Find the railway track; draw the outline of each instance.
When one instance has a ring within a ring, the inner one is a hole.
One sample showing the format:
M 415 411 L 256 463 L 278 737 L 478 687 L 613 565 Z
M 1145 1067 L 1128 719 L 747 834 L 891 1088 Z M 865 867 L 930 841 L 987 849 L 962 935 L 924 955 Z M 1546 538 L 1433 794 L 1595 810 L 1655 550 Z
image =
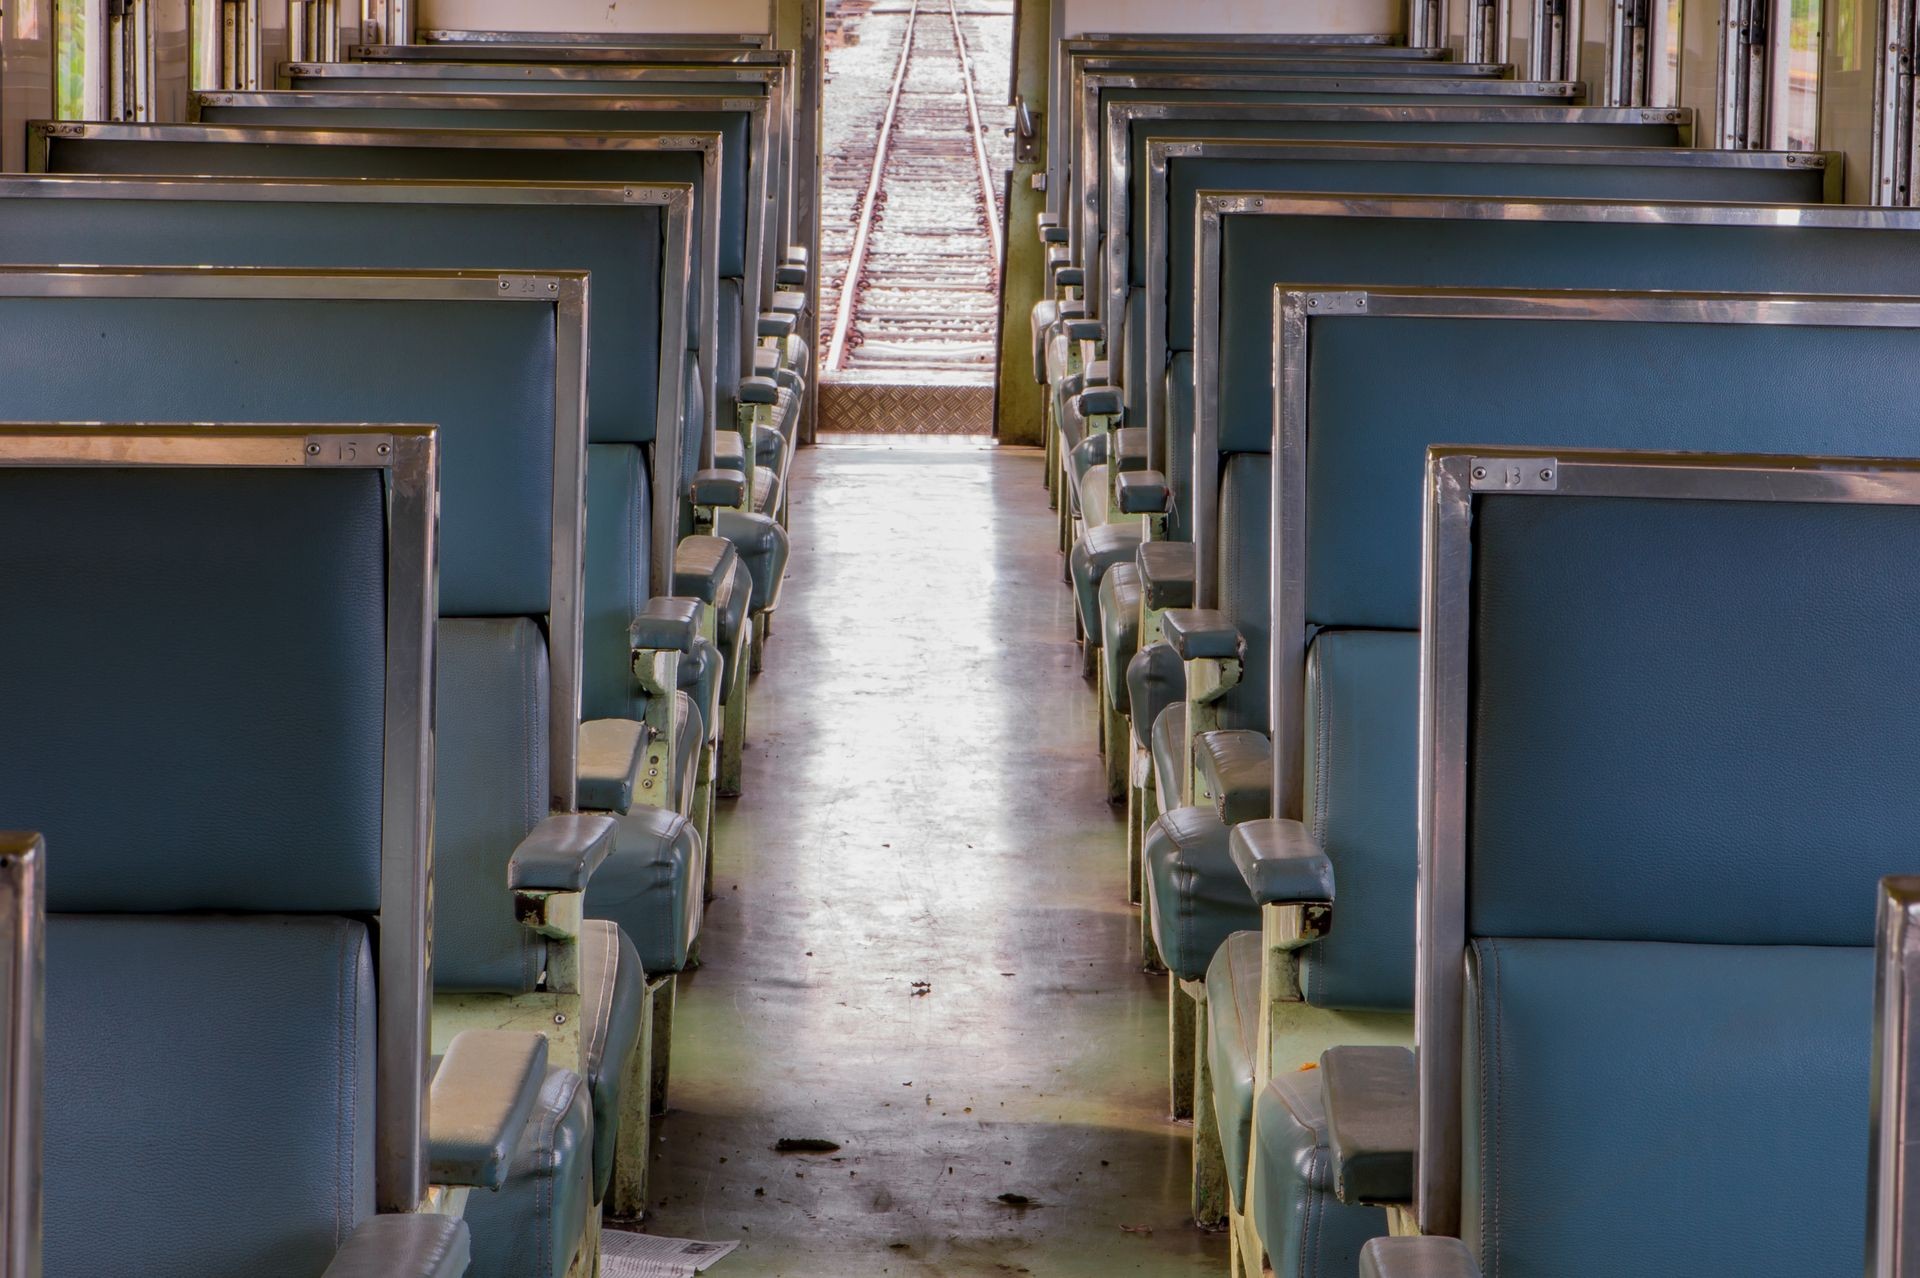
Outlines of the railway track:
M 829 129 L 828 165 L 823 186 L 823 259 L 843 267 L 823 281 L 824 376 L 990 381 L 993 368 L 1001 239 L 1000 176 L 1005 164 L 996 114 L 991 135 L 983 116 L 1004 98 L 1004 88 L 983 73 L 981 43 L 992 44 L 1007 21 L 1005 0 L 899 0 L 865 9 L 857 23 L 858 40 L 836 51 L 830 72 L 838 100 L 857 105 Z

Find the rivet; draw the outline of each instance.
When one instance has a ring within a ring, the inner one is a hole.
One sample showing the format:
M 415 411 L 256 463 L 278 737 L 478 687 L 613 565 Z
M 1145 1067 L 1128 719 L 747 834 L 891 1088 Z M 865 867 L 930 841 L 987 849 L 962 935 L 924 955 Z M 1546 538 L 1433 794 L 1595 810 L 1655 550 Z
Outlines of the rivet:
M 1488 473 L 1485 467 L 1475 467 L 1472 471 L 1472 477 L 1476 480 L 1486 480 Z
M 306 445 L 306 451 L 309 456 L 318 456 L 322 450 L 317 443 L 310 443 Z
M 1553 478 L 1553 471 L 1550 469 L 1542 469 L 1540 473 L 1540 479 L 1544 482 L 1551 482 Z
M 385 457 L 391 453 L 391 446 L 384 443 L 378 446 L 378 454 Z
M 556 1013 L 553 1018 L 556 1026 L 563 1026 L 567 1021 L 567 1016 L 563 1013 Z

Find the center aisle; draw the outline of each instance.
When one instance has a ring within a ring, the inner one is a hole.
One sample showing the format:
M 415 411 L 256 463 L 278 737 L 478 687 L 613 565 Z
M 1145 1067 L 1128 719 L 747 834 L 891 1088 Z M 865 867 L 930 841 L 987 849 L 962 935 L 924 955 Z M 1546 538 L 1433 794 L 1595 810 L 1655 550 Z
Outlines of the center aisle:
M 754 698 L 744 797 L 721 809 L 715 900 L 702 939 L 703 969 L 682 981 L 671 1111 L 658 1131 L 649 1233 L 744 1243 L 714 1274 L 830 1278 L 894 1275 L 1217 1275 L 1225 1272 L 1225 1236 L 1201 1236 L 1185 1217 L 1188 1133 L 1166 1119 L 1163 987 L 1137 969 L 1122 876 L 1123 819 L 1105 803 L 1090 696 L 1082 682 L 1037 451 L 968 445 L 824 445 L 796 458 L 793 570 Z M 836 1153 L 775 1153 L 783 1137 L 837 1142 Z

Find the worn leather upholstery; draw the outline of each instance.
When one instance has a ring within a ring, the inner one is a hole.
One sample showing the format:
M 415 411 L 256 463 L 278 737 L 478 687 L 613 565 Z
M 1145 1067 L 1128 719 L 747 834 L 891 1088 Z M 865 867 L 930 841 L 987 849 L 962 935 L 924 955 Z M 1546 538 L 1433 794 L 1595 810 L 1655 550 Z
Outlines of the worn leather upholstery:
M 548 670 L 546 644 L 538 626 L 529 618 L 442 620 L 438 627 L 437 739 L 460 747 L 439 750 L 436 771 L 435 912 L 435 984 L 442 991 L 520 993 L 535 989 L 545 961 L 543 941 L 515 918 L 506 891 L 506 867 L 514 849 L 548 812 L 547 759 Z
M 594 875 L 585 899 L 588 917 L 616 921 L 635 946 L 644 971 L 654 975 L 684 970 L 702 919 L 701 895 L 705 877 L 705 848 L 689 819 L 675 810 L 641 805 L 618 817 L 615 851 Z
M 1417 716 L 1408 712 L 1418 700 L 1419 636 L 1408 632 L 1324 631 L 1310 647 L 1307 666 L 1304 819 L 1335 869 L 1337 921 L 1331 933 L 1301 951 L 1299 970 L 1303 997 L 1319 1007 L 1407 1011 L 1413 1007 L 1414 915 L 1417 804 L 1409 780 L 1418 768 Z
M 1185 668 L 1164 640 L 1140 648 L 1129 662 L 1126 673 L 1128 708 L 1135 743 L 1145 748 L 1153 744 L 1150 740 L 1157 732 L 1161 715 L 1172 706 L 1179 706 L 1184 721 Z M 1164 769 L 1157 756 L 1155 762 L 1156 772 Z
M 752 580 L 752 609 L 755 615 L 776 608 L 787 566 L 790 544 L 786 530 L 766 514 L 723 511 L 716 515 L 714 532 L 733 543 Z
M 475 1193 L 468 1198 L 465 1215 L 471 1234 L 474 1259 L 466 1278 L 564 1278 L 593 1204 L 593 1122 L 590 1090 L 580 1074 L 556 1066 L 550 1067 L 533 1115 L 516 1155 L 507 1185 L 497 1192 Z
M 1208 1055 L 1214 1107 L 1233 1204 L 1244 1205 L 1252 1120 L 1256 1063 L 1259 1051 L 1260 982 L 1264 956 L 1263 936 L 1257 931 L 1234 932 L 1218 948 L 1206 970 Z
M 1168 969 L 1183 980 L 1202 980 L 1218 948 L 1233 932 L 1259 928 L 1260 917 L 1233 864 L 1228 847 L 1229 831 L 1211 807 L 1175 807 L 1163 813 L 1147 831 L 1143 852 L 1151 930 L 1159 952 Z
M 753 605 L 753 581 L 751 571 L 745 562 L 736 558 L 730 582 L 722 597 L 717 622 L 718 648 L 722 663 L 719 701 L 728 705 L 736 695 L 744 695 L 747 671 L 747 646 L 750 629 L 747 620 Z
M 1110 489 L 1109 470 L 1104 448 L 1096 449 L 1089 447 L 1094 441 L 1108 438 L 1104 433 L 1084 439 L 1072 452 L 1070 459 L 1074 469 L 1073 506 L 1085 529 L 1090 532 L 1108 524 L 1111 514 L 1109 498 Z M 1096 462 L 1088 459 L 1098 457 Z
M 1213 796 L 1214 806 L 1228 826 L 1269 817 L 1272 806 L 1272 746 L 1265 734 L 1246 730 L 1220 730 L 1200 734 L 1194 739 L 1195 761 Z
M 1180 806 L 1179 798 L 1186 773 L 1189 736 L 1187 729 L 1188 714 L 1184 694 L 1184 666 L 1175 699 L 1170 699 L 1152 722 L 1149 743 L 1154 785 L 1164 812 Z M 1151 646 L 1172 655 L 1172 648 L 1162 643 Z
M 1125 714 L 1129 704 L 1126 672 L 1138 648 L 1141 595 L 1139 570 L 1131 561 L 1114 564 L 1100 581 L 1098 596 L 1099 639 L 1105 655 L 1103 694 L 1112 710 Z
M 274 915 L 212 917 L 54 913 L 46 931 L 45 1258 L 48 1273 L 134 1273 L 170 1278 L 265 1274 L 318 1275 L 373 1205 L 373 1084 L 375 996 L 367 926 L 341 917 Z M 65 860 L 70 874 L 82 865 L 76 851 Z
M 1335 1196 L 1321 1083 L 1316 1069 L 1278 1073 L 1256 1099 L 1253 1126 L 1256 1143 L 1253 1155 L 1258 1192 L 1248 1195 L 1247 1207 L 1277 1278 L 1352 1278 L 1364 1243 L 1387 1232 L 1386 1213 L 1379 1208 L 1344 1205 Z
M 1036 383 L 1044 384 L 1048 381 L 1047 354 L 1048 339 L 1059 315 L 1059 306 L 1057 300 L 1045 298 L 1033 304 L 1029 317 L 1033 375 Z
M 1090 526 L 1074 546 L 1069 557 L 1071 578 L 1075 601 L 1085 633 L 1094 637 L 1103 633 L 1098 594 L 1101 580 L 1113 565 L 1133 562 L 1144 536 L 1137 520 L 1123 522 Z
M 592 1108 L 591 1153 L 594 1201 L 602 1200 L 611 1181 L 618 1140 L 621 1090 L 627 1081 L 647 1011 L 646 985 L 648 976 L 632 943 L 621 927 L 603 920 L 589 919 L 583 924 L 579 938 L 580 972 L 586 1079 Z

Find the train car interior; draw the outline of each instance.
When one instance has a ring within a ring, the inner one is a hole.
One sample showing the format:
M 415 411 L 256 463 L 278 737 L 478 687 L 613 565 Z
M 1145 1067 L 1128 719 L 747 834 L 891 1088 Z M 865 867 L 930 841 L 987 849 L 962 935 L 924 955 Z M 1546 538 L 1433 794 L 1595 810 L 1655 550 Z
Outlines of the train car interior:
M 0 1278 L 1920 1278 L 1920 99 L 1920 0 L 93 0 L 0 0 Z

